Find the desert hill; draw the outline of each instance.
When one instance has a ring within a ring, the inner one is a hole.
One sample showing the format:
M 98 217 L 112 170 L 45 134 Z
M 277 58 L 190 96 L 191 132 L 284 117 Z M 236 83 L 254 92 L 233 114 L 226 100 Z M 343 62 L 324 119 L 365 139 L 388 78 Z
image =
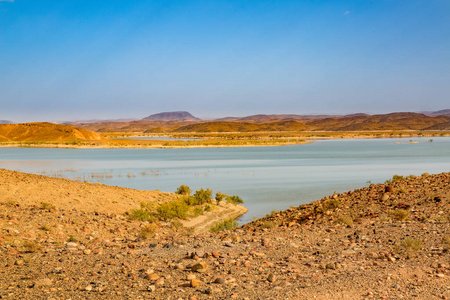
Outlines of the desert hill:
M 236 122 L 260 123 L 277 122 L 287 120 L 291 120 L 302 121 L 306 122 L 312 120 L 318 120 L 328 118 L 337 117 L 332 115 L 308 115 L 286 114 L 272 114 L 268 115 L 264 114 L 259 114 L 243 117 L 232 117 L 220 118 L 213 121 Z
M 118 122 L 86 123 L 78 124 L 77 127 L 82 128 L 96 132 L 123 132 L 131 133 L 154 132 L 170 132 L 176 129 L 189 124 L 195 123 L 197 122 L 193 122 L 169 121 L 149 121 L 139 120 L 141 121 Z
M 427 130 L 429 127 L 448 122 L 450 118 L 446 117 L 431 117 L 416 113 L 394 113 L 379 115 L 352 115 L 315 121 L 307 123 L 311 130 L 321 130 L 344 131 L 367 130 Z
M 151 115 L 142 119 L 142 120 L 149 121 L 201 121 L 201 120 L 195 117 L 188 112 L 186 111 L 175 111 L 173 112 L 164 112 Z
M 71 126 L 48 123 L 25 123 L 21 124 L 4 124 L 0 125 L 0 141 L 3 142 L 66 142 L 83 141 L 94 140 L 98 141 L 103 139 L 103 137 L 97 133 L 83 129 L 81 129 Z
M 256 124 L 258 123 L 235 122 L 209 122 L 199 123 L 183 126 L 173 131 L 176 132 L 246 132 L 269 131 L 298 131 L 305 130 L 306 125 L 296 121 L 290 120 L 285 121 L 281 121 L 268 123 L 264 123 Z

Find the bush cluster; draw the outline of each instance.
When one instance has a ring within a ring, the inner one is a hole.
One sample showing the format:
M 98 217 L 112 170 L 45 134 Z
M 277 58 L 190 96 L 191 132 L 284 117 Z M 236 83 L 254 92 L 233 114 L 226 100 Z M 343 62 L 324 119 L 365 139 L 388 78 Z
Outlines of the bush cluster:
M 181 185 L 175 192 L 180 195 L 183 197 L 159 204 L 156 207 L 154 203 L 141 203 L 141 207 L 138 209 L 133 209 L 127 213 L 129 218 L 132 219 L 142 221 L 154 222 L 158 220 L 166 221 L 174 219 L 184 219 L 190 216 L 195 216 L 202 215 L 205 211 L 209 211 L 212 209 L 213 193 L 211 189 L 204 189 L 202 188 L 191 195 L 191 189 L 185 185 Z M 218 203 L 224 199 L 229 203 L 238 204 L 242 204 L 243 200 L 238 196 L 230 196 L 217 192 L 215 198 Z

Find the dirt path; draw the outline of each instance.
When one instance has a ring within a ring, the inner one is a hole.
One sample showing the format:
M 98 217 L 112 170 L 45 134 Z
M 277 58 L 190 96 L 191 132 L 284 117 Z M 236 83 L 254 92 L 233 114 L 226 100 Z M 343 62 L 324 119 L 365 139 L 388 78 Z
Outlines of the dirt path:
M 189 228 L 193 228 L 195 233 L 200 233 L 209 232 L 211 226 L 217 222 L 221 220 L 235 219 L 241 216 L 246 213 L 248 209 L 240 205 L 236 205 L 222 201 L 219 205 L 214 207 L 211 211 L 207 212 L 200 216 L 182 222 L 184 227 Z

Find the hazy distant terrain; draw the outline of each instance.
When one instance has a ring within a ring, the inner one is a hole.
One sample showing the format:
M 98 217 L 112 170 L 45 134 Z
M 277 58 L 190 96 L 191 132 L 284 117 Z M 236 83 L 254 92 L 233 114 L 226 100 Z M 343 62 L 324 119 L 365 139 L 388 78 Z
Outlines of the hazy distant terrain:
M 186 112 L 163 113 L 152 115 L 139 121 L 118 122 L 85 123 L 75 124 L 79 127 L 98 132 L 133 132 L 150 133 L 191 132 L 247 132 L 270 131 L 352 131 L 393 130 L 450 130 L 450 114 L 447 114 L 450 110 L 426 113 L 401 112 L 375 115 L 361 114 L 354 114 L 341 116 L 325 115 L 296 115 L 290 114 L 256 115 L 244 117 L 232 117 L 222 118 L 211 121 L 203 121 Z
M 195 117 L 188 112 L 184 111 L 178 111 L 174 112 L 165 112 L 154 114 L 142 119 L 142 120 L 149 121 L 197 121 L 201 121 L 200 119 Z
M 4 144 L 13 143 L 43 143 L 105 147 L 170 147 L 241 146 L 257 146 L 297 144 L 302 143 L 307 139 L 321 138 L 388 137 L 409 135 L 414 136 L 426 134 L 427 136 L 448 135 L 450 130 L 450 115 L 446 115 L 450 110 L 443 110 L 438 112 L 426 113 L 401 112 L 375 115 L 361 114 L 354 114 L 341 116 L 325 115 L 255 115 L 237 118 L 230 117 L 211 121 L 200 120 L 187 112 L 168 112 L 151 115 L 141 120 L 134 121 L 90 122 L 83 123 L 73 122 L 66 125 L 46 123 L 0 124 L 0 142 Z M 182 141 L 162 139 L 113 139 L 117 137 L 125 137 L 130 135 L 160 135 L 195 139 Z

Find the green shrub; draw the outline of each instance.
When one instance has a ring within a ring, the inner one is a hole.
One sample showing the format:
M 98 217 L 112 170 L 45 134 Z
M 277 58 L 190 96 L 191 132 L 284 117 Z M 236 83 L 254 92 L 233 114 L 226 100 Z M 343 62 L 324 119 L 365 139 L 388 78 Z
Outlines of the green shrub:
M 222 201 L 227 197 L 227 195 L 220 192 L 217 192 L 215 197 L 215 201 L 216 200 L 218 204 Z
M 209 205 L 207 205 L 204 207 L 204 211 L 207 212 L 212 210 L 212 207 Z
M 237 204 L 243 204 L 244 202 L 239 196 L 235 195 L 231 196 L 227 196 L 226 198 L 226 200 L 228 203 Z
M 196 218 L 196 216 L 203 215 L 204 211 L 202 208 L 203 207 L 195 207 L 193 211 L 193 214 Z
M 176 194 L 183 195 L 188 195 L 188 197 L 191 193 L 191 189 L 187 186 L 185 185 L 181 185 L 181 186 L 177 188 L 176 193 Z
M 405 179 L 405 177 L 400 175 L 394 174 L 396 175 L 393 175 L 392 179 L 387 180 L 386 179 L 385 184 L 390 184 L 395 182 L 400 181 Z
M 238 224 L 235 220 L 231 219 L 229 219 L 224 221 L 215 223 L 211 228 L 210 227 L 211 232 L 217 232 L 225 230 L 229 230 L 237 227 L 238 225 Z
M 144 221 L 148 221 L 151 217 L 151 212 L 145 209 L 141 209 L 134 209 L 130 211 L 128 215 L 129 219 L 133 220 Z
M 198 205 L 206 204 L 207 203 L 211 203 L 212 195 L 212 191 L 213 190 L 209 189 L 204 190 L 202 187 L 201 189 L 195 192 L 194 197 L 196 200 Z
M 160 219 L 164 220 L 168 220 L 177 218 L 181 218 L 182 219 L 187 217 L 187 213 L 189 209 L 188 205 L 184 199 L 177 199 L 171 201 L 160 204 L 157 208 L 157 212 Z

